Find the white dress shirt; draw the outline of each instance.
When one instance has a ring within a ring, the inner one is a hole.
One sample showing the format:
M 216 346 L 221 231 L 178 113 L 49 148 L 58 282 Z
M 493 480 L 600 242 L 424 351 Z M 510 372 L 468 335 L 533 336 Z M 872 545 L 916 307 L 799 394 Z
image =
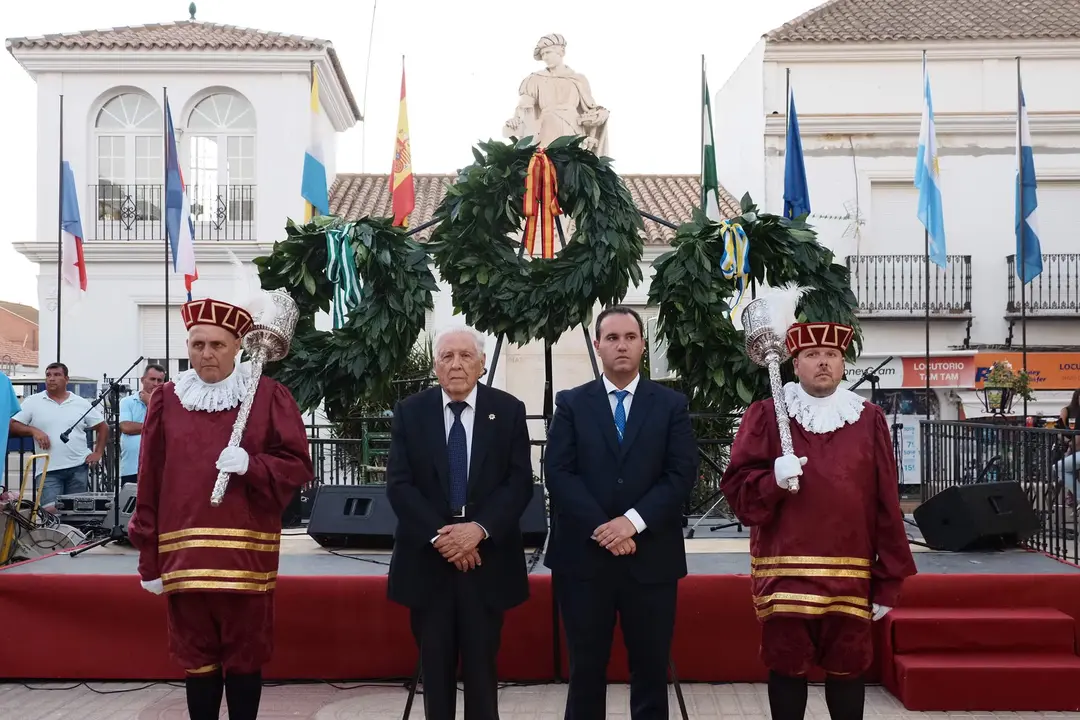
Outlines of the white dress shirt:
M 629 394 L 625 396 L 622 402 L 628 422 L 632 403 L 641 375 L 636 375 L 632 381 L 623 388 L 619 388 L 615 385 L 604 375 L 602 379 L 607 392 L 612 414 L 612 419 L 614 423 L 614 415 L 618 405 L 618 401 L 615 395 L 615 390 L 626 390 Z M 646 529 L 646 524 L 636 509 L 631 508 L 624 515 L 634 526 L 639 534 Z
M 477 393 L 477 388 L 475 385 L 464 401 L 467 405 L 462 411 L 460 417 L 465 433 L 467 454 L 466 473 L 471 469 L 473 434 Z M 443 410 L 445 435 L 448 442 L 450 432 L 455 419 L 454 413 L 449 406 L 454 400 L 442 389 Z M 490 537 L 488 531 L 481 524 L 472 521 L 483 530 L 485 538 Z M 437 535 L 431 539 L 432 544 L 440 537 Z

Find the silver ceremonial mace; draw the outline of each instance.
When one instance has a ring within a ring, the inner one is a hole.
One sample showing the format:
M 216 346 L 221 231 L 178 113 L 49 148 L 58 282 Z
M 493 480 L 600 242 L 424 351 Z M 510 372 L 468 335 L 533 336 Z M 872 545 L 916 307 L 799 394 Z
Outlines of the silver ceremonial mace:
M 265 363 L 277 361 L 287 356 L 299 315 L 299 310 L 290 295 L 282 290 L 264 292 L 269 307 L 256 322 L 242 340 L 243 347 L 251 357 L 251 377 L 230 436 L 228 447 L 239 447 L 248 420 Z M 211 505 L 215 507 L 221 505 L 228 486 L 230 472 L 219 471 L 211 496 Z
M 784 398 L 779 365 L 790 357 L 786 344 L 786 338 L 778 333 L 774 325 L 774 315 L 769 306 L 765 296 L 754 300 L 747 304 L 742 312 L 741 319 L 745 335 L 745 345 L 747 353 L 753 362 L 768 369 L 771 391 L 781 444 L 782 454 L 793 455 L 794 451 L 789 417 Z M 799 489 L 798 477 L 789 479 L 789 488 L 792 493 L 797 493 Z

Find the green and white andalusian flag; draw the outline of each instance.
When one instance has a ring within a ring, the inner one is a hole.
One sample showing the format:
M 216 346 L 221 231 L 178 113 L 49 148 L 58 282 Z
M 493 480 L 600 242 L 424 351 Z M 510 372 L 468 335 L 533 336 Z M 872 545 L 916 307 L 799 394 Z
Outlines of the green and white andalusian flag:
M 701 206 L 710 220 L 717 221 L 721 219 L 719 200 L 719 184 L 717 175 L 715 147 L 713 136 L 713 129 L 710 98 L 707 82 L 703 70 L 702 83 L 702 109 L 703 115 L 702 124 L 703 132 L 702 165 L 700 182 L 701 186 Z

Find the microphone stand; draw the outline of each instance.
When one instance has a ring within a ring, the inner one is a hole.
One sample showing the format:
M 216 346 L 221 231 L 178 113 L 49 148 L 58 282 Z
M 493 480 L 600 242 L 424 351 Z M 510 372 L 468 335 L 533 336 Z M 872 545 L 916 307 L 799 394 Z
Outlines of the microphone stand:
M 145 358 L 141 355 L 125 372 L 116 379 L 110 381 L 109 386 L 102 392 L 83 416 L 89 413 L 90 409 L 100 404 L 107 395 L 110 397 L 110 404 L 115 409 L 116 425 L 113 429 L 112 439 L 111 466 L 113 477 L 113 489 L 114 495 L 112 504 L 113 516 L 113 524 L 107 537 L 71 552 L 69 557 L 76 557 L 93 548 L 104 546 L 115 541 L 126 540 L 127 536 L 126 528 L 120 522 L 120 487 L 121 483 L 120 468 L 120 426 L 119 413 L 120 391 L 119 380 L 127 376 Z M 81 422 L 82 418 L 60 436 L 66 444 L 70 432 Z

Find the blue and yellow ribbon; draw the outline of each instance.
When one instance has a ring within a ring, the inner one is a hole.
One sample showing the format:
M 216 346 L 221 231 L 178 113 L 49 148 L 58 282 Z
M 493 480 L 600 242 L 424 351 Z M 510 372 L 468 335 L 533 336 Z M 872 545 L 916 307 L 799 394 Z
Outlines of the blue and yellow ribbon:
M 735 310 L 741 302 L 751 271 L 749 258 L 750 246 L 749 239 L 740 224 L 725 220 L 721 220 L 719 224 L 721 229 L 721 239 L 723 246 L 723 254 L 720 261 L 720 268 L 725 280 L 736 280 L 737 295 L 730 307 L 731 311 Z
M 328 256 L 326 270 L 327 279 L 334 285 L 334 294 L 332 312 L 334 329 L 339 329 L 344 326 L 348 314 L 359 305 L 361 282 L 357 272 L 351 240 L 352 223 L 327 229 L 326 236 Z

